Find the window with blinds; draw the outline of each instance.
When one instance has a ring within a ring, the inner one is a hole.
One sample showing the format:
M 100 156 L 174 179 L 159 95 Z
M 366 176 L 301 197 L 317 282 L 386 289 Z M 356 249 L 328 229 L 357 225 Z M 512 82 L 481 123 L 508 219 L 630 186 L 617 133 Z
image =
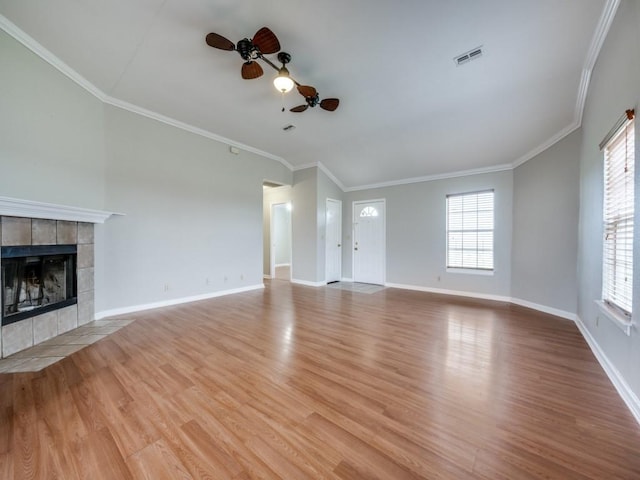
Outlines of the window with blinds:
M 632 310 L 633 258 L 634 215 L 634 163 L 635 158 L 634 121 L 628 118 L 604 145 L 604 209 L 603 213 L 604 227 L 603 258 L 603 301 L 620 309 L 625 314 L 630 317 Z
M 479 270 L 492 271 L 494 267 L 494 190 L 452 195 L 447 195 L 447 268 L 475 269 Z

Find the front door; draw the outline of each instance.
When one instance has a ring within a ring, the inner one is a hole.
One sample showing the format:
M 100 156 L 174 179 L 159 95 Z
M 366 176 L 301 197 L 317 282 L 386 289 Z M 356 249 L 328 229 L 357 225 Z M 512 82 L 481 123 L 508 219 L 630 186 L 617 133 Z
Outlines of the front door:
M 362 202 L 353 202 L 353 220 L 354 224 L 353 241 L 353 282 L 358 282 L 384 285 L 385 281 L 385 200 L 374 200 Z

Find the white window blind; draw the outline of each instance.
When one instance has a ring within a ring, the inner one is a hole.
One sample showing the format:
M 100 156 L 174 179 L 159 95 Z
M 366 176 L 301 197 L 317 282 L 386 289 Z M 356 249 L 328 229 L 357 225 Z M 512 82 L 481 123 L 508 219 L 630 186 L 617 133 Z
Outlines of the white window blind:
M 494 264 L 493 246 L 494 242 L 494 191 L 486 191 L 452 195 L 447 195 L 447 268 L 458 268 L 484 270 L 493 270 Z
M 604 225 L 603 258 L 603 301 L 620 309 L 625 314 L 630 316 L 632 311 L 633 261 L 634 207 L 634 169 L 635 149 L 633 116 L 628 114 L 630 118 L 613 134 L 604 147 L 604 209 L 603 213 Z

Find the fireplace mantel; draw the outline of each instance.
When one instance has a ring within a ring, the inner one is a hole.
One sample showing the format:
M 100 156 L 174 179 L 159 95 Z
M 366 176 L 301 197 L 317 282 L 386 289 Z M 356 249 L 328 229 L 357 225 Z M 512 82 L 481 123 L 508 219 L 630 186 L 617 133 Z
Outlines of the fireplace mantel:
M 0 216 L 8 216 L 34 218 L 45 219 L 98 223 L 102 224 L 113 215 L 125 215 L 119 213 L 55 204 L 34 201 L 0 196 Z

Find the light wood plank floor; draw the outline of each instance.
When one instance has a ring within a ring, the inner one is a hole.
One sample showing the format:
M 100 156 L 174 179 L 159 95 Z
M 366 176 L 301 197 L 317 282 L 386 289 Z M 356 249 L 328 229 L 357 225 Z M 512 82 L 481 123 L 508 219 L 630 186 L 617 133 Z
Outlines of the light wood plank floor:
M 278 280 L 267 283 L 266 289 L 138 314 L 137 320 L 106 338 L 37 373 L 0 374 L 0 478 L 5 479 L 296 479 L 312 478 L 347 479 L 636 479 L 640 478 L 640 430 L 572 323 L 516 306 L 386 288 L 372 295 L 338 289 L 302 287 Z

